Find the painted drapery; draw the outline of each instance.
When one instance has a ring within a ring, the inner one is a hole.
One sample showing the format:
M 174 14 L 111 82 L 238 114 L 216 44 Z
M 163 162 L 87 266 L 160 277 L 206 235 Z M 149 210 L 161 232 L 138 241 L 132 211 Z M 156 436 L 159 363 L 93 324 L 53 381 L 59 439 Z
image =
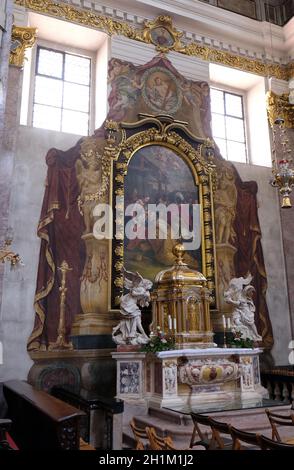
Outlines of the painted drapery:
M 77 200 L 79 193 L 75 169 L 75 163 L 80 151 L 80 147 L 78 143 L 76 146 L 65 152 L 55 149 L 50 149 L 46 157 L 46 162 L 48 166 L 46 186 L 37 234 L 41 239 L 41 243 L 35 300 L 34 305 L 36 314 L 33 331 L 28 341 L 28 350 L 34 350 L 38 349 L 45 350 L 56 341 L 60 307 L 60 295 L 59 288 L 61 284 L 61 276 L 58 268 L 65 259 L 72 269 L 67 275 L 66 320 L 66 336 L 68 340 L 74 316 L 81 312 L 80 299 L 80 279 L 84 264 L 84 245 L 81 239 L 83 228 L 83 219 L 78 211 Z
M 78 143 L 74 148 L 66 152 L 50 150 L 47 157 L 48 169 L 48 179 L 38 231 L 42 241 L 41 246 L 35 304 L 36 310 L 36 319 L 34 329 L 29 341 L 29 349 L 45 348 L 56 339 L 59 314 L 59 294 L 58 289 L 60 282 L 57 268 L 64 259 L 75 269 L 68 274 L 67 335 L 75 315 L 81 312 L 79 293 L 82 273 L 85 259 L 84 242 L 81 238 L 84 228 L 83 218 L 78 211 L 78 200 L 79 192 L 75 163 L 80 154 L 80 147 Z M 200 137 L 211 136 L 209 88 L 207 82 L 197 82 L 186 79 L 178 73 L 169 60 L 159 55 L 143 66 L 136 67 L 130 63 L 114 59 L 109 61 L 109 110 L 107 118 L 117 121 L 133 122 L 138 120 L 138 113 L 155 114 L 170 114 L 177 120 L 188 121 L 191 132 Z M 243 183 L 237 173 L 232 163 L 224 161 L 217 151 L 216 156 L 218 183 L 216 194 L 216 218 L 218 222 L 216 237 L 219 242 L 219 260 L 223 253 L 229 253 L 228 258 L 230 264 L 226 276 L 219 276 L 224 288 L 230 277 L 243 275 L 250 271 L 254 277 L 253 281 L 256 288 L 256 322 L 266 347 L 270 348 L 274 342 L 265 298 L 266 290 L 266 276 L 260 239 L 261 235 L 257 212 L 256 192 L 257 188 L 255 182 Z M 102 128 L 96 132 L 97 139 L 103 136 Z
M 238 193 L 236 213 L 237 213 L 234 224 L 236 236 L 236 242 L 237 252 L 235 256 L 236 277 L 245 276 L 249 271 L 253 277 L 252 285 L 255 287 L 254 300 L 257 313 L 255 319 L 256 326 L 263 338 L 263 343 L 266 348 L 270 349 L 273 344 L 273 334 L 266 301 L 267 279 L 261 242 L 261 231 L 258 216 L 256 196 L 258 188 L 256 181 L 242 182 L 239 176 L 236 174 L 236 184 Z

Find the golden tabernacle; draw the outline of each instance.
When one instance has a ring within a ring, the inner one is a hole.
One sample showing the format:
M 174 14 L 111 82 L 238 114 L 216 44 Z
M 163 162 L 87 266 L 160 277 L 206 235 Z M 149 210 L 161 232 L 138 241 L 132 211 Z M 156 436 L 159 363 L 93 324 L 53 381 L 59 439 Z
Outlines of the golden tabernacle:
M 182 260 L 185 253 L 184 245 L 178 242 L 173 249 L 173 253 L 176 258 L 175 264 L 171 267 L 158 273 L 155 279 L 155 287 L 152 294 L 153 318 L 151 328 L 153 332 L 158 326 L 162 331 L 167 332 L 174 337 L 177 349 L 188 348 L 204 348 L 217 346 L 213 341 L 213 335 L 210 318 L 210 293 L 206 285 L 206 279 L 203 274 L 191 268 Z

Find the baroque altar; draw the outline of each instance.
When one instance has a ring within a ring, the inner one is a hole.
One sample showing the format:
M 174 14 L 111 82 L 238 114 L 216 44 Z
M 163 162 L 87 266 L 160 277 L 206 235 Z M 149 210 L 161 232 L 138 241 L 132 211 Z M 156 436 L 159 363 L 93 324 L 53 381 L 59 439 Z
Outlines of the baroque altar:
M 190 349 L 163 351 L 153 355 L 135 352 L 120 352 L 112 353 L 112 357 L 117 360 L 117 397 L 121 398 L 128 402 L 139 401 L 147 403 L 149 407 L 164 407 L 184 405 L 195 406 L 216 402 L 220 403 L 242 401 L 258 401 L 267 396 L 267 392 L 261 385 L 260 378 L 259 359 L 262 349 L 220 348 L 212 348 L 202 349 Z
M 151 353 L 139 352 L 139 345 L 134 352 L 131 342 L 125 341 L 124 348 L 111 354 L 117 363 L 117 397 L 131 402 L 140 400 L 152 407 L 186 406 L 203 405 L 214 402 L 259 401 L 268 394 L 261 385 L 259 359 L 262 349 L 258 348 L 218 348 L 213 341 L 213 333 L 211 327 L 209 305 L 211 301 L 203 274 L 189 267 L 183 260 L 185 252 L 183 244 L 179 243 L 172 249 L 176 259 L 173 266 L 158 273 L 155 279 L 155 286 L 151 296 L 153 308 L 150 342 L 155 335 L 155 331 L 167 332 L 167 337 L 172 337 L 175 349 Z M 238 284 L 239 288 L 233 290 L 241 293 L 244 284 L 247 290 L 252 277 L 231 280 L 232 285 Z M 240 300 L 232 300 L 238 309 L 239 323 L 242 324 L 242 314 L 247 305 L 244 299 Z

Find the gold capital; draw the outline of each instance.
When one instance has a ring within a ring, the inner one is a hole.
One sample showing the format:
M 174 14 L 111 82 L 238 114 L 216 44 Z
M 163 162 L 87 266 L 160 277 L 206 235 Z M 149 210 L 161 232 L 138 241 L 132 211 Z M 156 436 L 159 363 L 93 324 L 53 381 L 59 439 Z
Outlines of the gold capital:
M 278 118 L 284 120 L 285 127 L 290 129 L 294 129 L 294 107 L 289 101 L 289 93 L 278 95 L 271 91 L 267 92 L 267 109 L 268 119 L 272 128 Z
M 28 27 L 20 27 L 13 25 L 12 32 L 10 54 L 10 58 L 9 62 L 11 66 L 12 65 L 19 67 L 23 67 L 24 63 L 25 55 L 25 50 L 33 46 L 35 42 L 36 38 L 37 29 Z

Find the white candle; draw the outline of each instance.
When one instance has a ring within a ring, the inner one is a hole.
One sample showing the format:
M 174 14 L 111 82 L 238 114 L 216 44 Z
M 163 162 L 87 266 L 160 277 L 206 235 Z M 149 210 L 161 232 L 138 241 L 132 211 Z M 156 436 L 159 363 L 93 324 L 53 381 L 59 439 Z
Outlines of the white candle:
M 168 327 L 170 331 L 172 328 L 172 322 L 171 315 L 168 315 Z
M 177 326 L 176 318 L 173 318 L 174 331 L 175 330 L 176 332 Z
M 226 327 L 226 320 L 225 315 L 222 315 L 223 324 L 224 330 Z
M 230 318 L 227 318 L 227 328 L 230 329 L 231 327 L 231 323 Z

